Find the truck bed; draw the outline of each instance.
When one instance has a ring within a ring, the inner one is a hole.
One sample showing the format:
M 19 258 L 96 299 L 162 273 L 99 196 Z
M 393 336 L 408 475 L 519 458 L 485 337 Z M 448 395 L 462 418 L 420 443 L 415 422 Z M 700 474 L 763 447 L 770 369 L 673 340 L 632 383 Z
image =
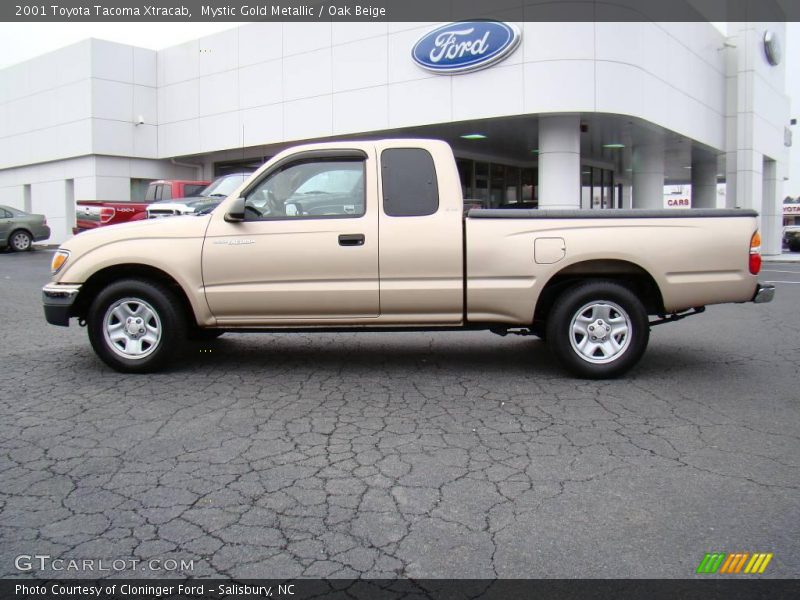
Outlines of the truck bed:
M 472 322 L 518 323 L 530 318 L 534 308 L 531 298 L 537 298 L 546 284 L 554 278 L 614 277 L 622 273 L 651 278 L 660 291 L 659 312 L 670 313 L 715 303 L 749 301 L 755 292 L 756 281 L 748 269 L 750 240 L 757 228 L 757 212 L 750 210 L 727 209 L 593 210 L 472 209 L 465 220 L 467 291 L 467 319 Z

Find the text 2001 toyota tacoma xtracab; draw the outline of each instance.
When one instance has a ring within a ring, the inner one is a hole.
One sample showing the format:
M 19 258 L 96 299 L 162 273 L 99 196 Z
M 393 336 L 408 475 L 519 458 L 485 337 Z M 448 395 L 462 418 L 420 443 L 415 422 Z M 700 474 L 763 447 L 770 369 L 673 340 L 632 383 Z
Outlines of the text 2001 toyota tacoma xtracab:
M 42 290 L 47 321 L 66 326 L 72 316 L 86 323 L 92 346 L 103 361 L 119 371 L 147 372 L 164 366 L 186 338 L 212 338 L 225 331 L 358 330 L 379 331 L 481 329 L 530 333 L 544 337 L 561 363 L 580 376 L 599 378 L 619 375 L 634 365 L 645 352 L 651 324 L 690 314 L 711 303 L 771 301 L 775 288 L 756 282 L 761 260 L 756 212 L 744 210 L 574 210 L 476 209 L 464 217 L 459 176 L 450 146 L 440 141 L 402 139 L 315 144 L 286 150 L 264 165 L 210 215 L 137 222 L 90 231 L 67 241 L 53 257 L 53 280 Z

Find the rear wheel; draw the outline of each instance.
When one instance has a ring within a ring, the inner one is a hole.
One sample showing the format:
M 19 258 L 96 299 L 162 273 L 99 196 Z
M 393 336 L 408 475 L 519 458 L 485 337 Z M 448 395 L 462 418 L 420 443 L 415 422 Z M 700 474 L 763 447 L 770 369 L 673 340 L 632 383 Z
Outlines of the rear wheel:
M 89 339 L 96 353 L 107 365 L 121 372 L 152 372 L 164 368 L 180 349 L 186 335 L 186 319 L 178 309 L 181 304 L 170 289 L 157 283 L 135 279 L 117 281 L 106 287 L 97 295 L 90 308 L 87 320 Z
M 547 339 L 558 360 L 572 372 L 580 377 L 601 379 L 619 376 L 634 366 L 641 359 L 649 339 L 649 325 L 646 311 L 637 297 L 627 288 L 615 282 L 595 281 L 577 285 L 565 291 L 556 301 L 547 321 Z
M 9 244 L 13 251 L 17 252 L 28 251 L 32 248 L 32 240 L 31 236 L 27 231 L 21 230 L 17 230 L 12 233 L 9 239 Z

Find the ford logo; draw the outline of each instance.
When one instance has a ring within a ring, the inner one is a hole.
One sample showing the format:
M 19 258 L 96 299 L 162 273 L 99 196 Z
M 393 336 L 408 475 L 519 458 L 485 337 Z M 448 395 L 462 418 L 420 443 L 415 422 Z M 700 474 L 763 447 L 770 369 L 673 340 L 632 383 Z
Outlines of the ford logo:
M 448 24 L 431 31 L 418 40 L 412 50 L 413 60 L 421 67 L 429 71 L 444 74 L 454 74 L 470 72 L 487 67 L 506 58 L 518 45 L 521 37 L 518 28 L 511 24 L 494 21 L 468 21 Z

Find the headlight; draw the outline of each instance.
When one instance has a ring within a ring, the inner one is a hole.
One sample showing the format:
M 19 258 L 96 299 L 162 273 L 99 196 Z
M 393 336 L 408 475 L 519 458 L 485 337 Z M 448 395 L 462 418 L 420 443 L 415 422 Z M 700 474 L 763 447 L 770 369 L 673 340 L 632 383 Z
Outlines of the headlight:
M 61 269 L 69 257 L 70 255 L 69 251 L 60 249 L 55 252 L 51 261 L 51 273 L 54 275 Z

